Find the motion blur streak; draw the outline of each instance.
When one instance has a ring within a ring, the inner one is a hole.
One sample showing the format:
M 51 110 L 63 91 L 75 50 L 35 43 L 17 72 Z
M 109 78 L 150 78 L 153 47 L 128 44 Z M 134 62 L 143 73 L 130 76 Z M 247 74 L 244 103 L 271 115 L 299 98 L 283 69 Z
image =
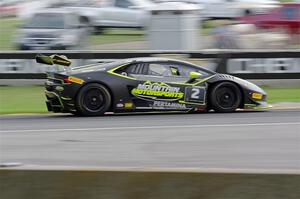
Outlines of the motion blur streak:
M 291 125 L 300 125 L 300 123 L 250 123 L 248 124 L 226 124 L 206 125 L 193 125 L 185 126 L 187 125 L 179 126 L 151 126 L 133 127 L 127 126 L 121 127 L 101 128 L 92 128 L 66 129 L 48 129 L 22 130 L 16 130 L 0 131 L 0 133 L 10 133 L 15 132 L 13 133 L 26 132 L 46 132 L 65 131 L 93 131 L 112 130 L 125 130 L 144 129 L 151 129 L 158 128 L 156 129 L 176 128 L 193 128 L 212 127 L 238 127 L 257 126 L 275 126 L 280 125 L 278 126 Z

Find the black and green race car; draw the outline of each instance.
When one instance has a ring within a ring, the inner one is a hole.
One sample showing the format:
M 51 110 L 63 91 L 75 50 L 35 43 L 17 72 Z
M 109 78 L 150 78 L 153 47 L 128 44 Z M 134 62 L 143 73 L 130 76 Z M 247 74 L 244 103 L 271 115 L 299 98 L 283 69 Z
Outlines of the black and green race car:
M 173 59 L 152 57 L 150 58 L 137 58 L 125 59 L 103 63 L 98 63 L 76 67 L 64 67 L 63 71 L 49 73 L 45 85 L 46 102 L 48 110 L 54 112 L 72 113 L 77 115 L 90 116 L 98 116 L 108 112 L 119 113 L 132 112 L 200 112 L 212 110 L 219 112 L 233 112 L 238 109 L 268 107 L 266 100 L 266 93 L 259 87 L 245 80 L 226 74 L 220 74 L 190 63 Z M 56 55 L 50 56 L 38 55 L 36 59 L 38 63 L 51 64 L 57 64 L 66 66 L 70 65 L 70 61 L 66 57 Z

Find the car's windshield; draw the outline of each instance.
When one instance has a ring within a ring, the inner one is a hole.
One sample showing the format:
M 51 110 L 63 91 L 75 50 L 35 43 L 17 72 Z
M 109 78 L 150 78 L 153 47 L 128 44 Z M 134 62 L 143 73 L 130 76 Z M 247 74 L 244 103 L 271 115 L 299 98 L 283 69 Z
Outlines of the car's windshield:
M 26 28 L 33 28 L 50 29 L 63 29 L 64 27 L 64 19 L 63 15 L 59 14 L 37 14 L 26 23 L 23 27 Z

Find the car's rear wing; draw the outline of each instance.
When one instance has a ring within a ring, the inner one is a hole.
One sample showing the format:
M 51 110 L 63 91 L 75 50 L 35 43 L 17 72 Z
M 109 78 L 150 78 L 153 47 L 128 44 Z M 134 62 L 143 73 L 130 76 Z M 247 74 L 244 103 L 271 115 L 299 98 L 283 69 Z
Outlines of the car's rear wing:
M 40 63 L 48 65 L 53 65 L 55 64 L 65 66 L 69 66 L 71 65 L 71 61 L 65 56 L 63 55 L 59 55 L 55 54 L 48 56 L 40 54 L 37 54 L 35 58 L 37 63 Z

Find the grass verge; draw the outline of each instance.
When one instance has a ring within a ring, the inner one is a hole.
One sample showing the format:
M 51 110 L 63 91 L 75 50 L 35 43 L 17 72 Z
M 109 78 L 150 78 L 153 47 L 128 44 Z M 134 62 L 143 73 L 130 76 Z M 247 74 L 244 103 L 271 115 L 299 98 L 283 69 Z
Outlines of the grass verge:
M 46 113 L 47 111 L 46 109 L 44 93 L 43 94 L 44 88 L 41 86 L 30 86 L 16 87 L 2 86 L 0 89 L 0 114 L 23 113 Z M 271 88 L 265 87 L 264 89 L 268 94 L 268 103 L 289 102 L 300 102 L 300 88 Z
M 0 114 L 13 113 L 46 113 L 47 111 L 45 103 L 44 88 L 41 86 L 29 86 L 19 87 L 3 86 L 1 87 L 0 88 Z
M 4 19 L 0 19 L 0 50 L 13 50 L 17 48 L 13 42 L 17 28 L 21 23 L 21 22 L 19 19 L 15 18 L 6 18 Z
M 267 99 L 268 103 L 273 104 L 271 103 L 286 102 L 300 102 L 300 87 L 290 88 L 275 88 L 263 87 L 263 89 L 267 92 L 268 96 Z
M 88 39 L 88 46 L 100 45 L 102 44 L 117 43 L 124 42 L 141 41 L 145 40 L 144 32 L 143 30 L 131 29 L 119 29 L 113 28 L 115 29 L 108 29 L 104 30 L 104 34 L 98 35 L 90 35 Z

